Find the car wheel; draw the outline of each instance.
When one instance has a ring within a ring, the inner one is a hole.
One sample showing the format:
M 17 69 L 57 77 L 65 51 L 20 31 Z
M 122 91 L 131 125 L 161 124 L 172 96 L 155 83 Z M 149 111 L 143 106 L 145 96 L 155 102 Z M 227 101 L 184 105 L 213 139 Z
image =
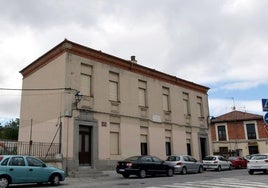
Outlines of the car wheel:
M 7 188 L 9 185 L 9 179 L 6 177 L 1 177 L 0 180 L 0 187 L 3 188 Z
M 199 166 L 198 173 L 202 173 L 203 171 L 204 170 L 202 166 Z
M 181 174 L 185 175 L 186 173 L 187 175 L 187 171 L 186 167 L 183 167 L 181 171 Z
M 241 163 L 238 167 L 239 169 L 243 167 L 242 166 Z
M 167 171 L 167 176 L 172 177 L 174 173 L 173 169 L 169 168 Z
M 229 170 L 232 170 L 232 165 L 230 165 L 229 168 Z
M 142 169 L 142 170 L 139 171 L 139 177 L 141 178 L 145 178 L 147 176 L 146 171 Z
M 255 174 L 254 173 L 254 171 L 252 170 L 250 170 L 247 172 L 251 175 Z
M 121 175 L 125 178 L 129 178 L 130 175 L 128 174 L 123 174 Z
M 56 174 L 55 174 L 51 176 L 50 181 L 53 186 L 58 186 L 60 183 L 60 176 Z
M 221 171 L 221 166 L 219 165 L 217 169 L 217 171 Z

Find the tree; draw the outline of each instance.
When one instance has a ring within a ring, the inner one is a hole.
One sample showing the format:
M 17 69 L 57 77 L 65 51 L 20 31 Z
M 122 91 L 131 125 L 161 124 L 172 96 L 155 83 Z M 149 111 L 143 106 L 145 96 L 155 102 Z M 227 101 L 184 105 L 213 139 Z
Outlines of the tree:
M 5 140 L 18 140 L 19 121 L 19 118 L 14 119 L 16 120 L 11 120 L 5 124 L 4 125 L 0 130 L 0 139 Z

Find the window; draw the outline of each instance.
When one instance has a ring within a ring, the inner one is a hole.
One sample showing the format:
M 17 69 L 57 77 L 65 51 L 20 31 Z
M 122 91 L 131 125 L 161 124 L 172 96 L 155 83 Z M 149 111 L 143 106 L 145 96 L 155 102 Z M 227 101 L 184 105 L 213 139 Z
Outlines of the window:
M 187 143 L 187 155 L 191 155 L 191 144 L 189 143 Z
M 119 75 L 116 73 L 110 72 L 109 79 L 109 100 L 114 101 L 119 101 L 119 93 L 118 95 L 119 87 Z
M 113 155 L 119 155 L 120 150 L 119 143 L 120 145 L 119 140 L 120 126 L 119 124 L 111 123 L 110 126 L 110 154 Z
M 171 155 L 171 131 L 169 130 L 165 130 L 165 143 L 166 151 L 166 155 L 169 156 Z
M 163 93 L 162 94 L 163 108 L 164 111 L 170 111 L 169 104 L 169 88 L 163 87 L 162 89 Z
M 165 142 L 166 150 L 166 155 L 169 156 L 171 155 L 171 146 L 170 139 L 167 139 L 166 137 L 166 144 Z
M 91 81 L 92 73 L 92 66 L 87 65 L 85 64 L 81 64 L 81 68 L 80 83 L 80 91 L 82 94 L 83 95 L 87 96 L 91 96 L 91 91 L 92 79 Z
M 248 139 L 256 139 L 257 138 L 256 134 L 255 125 L 254 123 L 248 123 L 250 124 L 246 124 L 247 136 Z
M 40 167 L 44 166 L 44 163 L 43 163 L 37 159 L 30 157 L 28 157 L 26 158 L 29 166 L 33 166 Z
M 183 106 L 184 114 L 186 115 L 190 115 L 189 104 L 189 94 L 187 93 L 183 93 Z
M 248 146 L 249 153 L 250 155 L 253 154 L 258 154 L 259 153 L 258 146 Z
M 9 164 L 11 166 L 25 166 L 24 158 L 22 157 L 12 157 Z
M 140 141 L 141 151 L 141 155 L 147 155 L 148 153 L 148 143 L 147 145 L 148 137 L 147 139 L 148 132 L 148 128 L 143 126 L 141 126 L 140 129 Z
M 219 151 L 221 155 L 228 154 L 228 147 L 219 147 Z
M 218 134 L 218 140 L 221 141 L 226 141 L 227 139 L 225 125 L 219 125 L 221 126 L 217 126 Z
M 141 155 L 147 155 L 148 154 L 147 139 L 147 135 L 141 135 Z
M 139 94 L 138 92 L 139 98 L 139 106 L 145 107 L 147 106 L 146 95 L 147 95 L 146 93 L 147 87 L 147 83 L 144 81 L 139 80 L 139 84 L 138 82 L 139 86 L 138 85 L 139 92 L 138 90 Z
M 197 113 L 198 117 L 204 117 L 203 112 L 203 108 L 202 97 L 199 97 L 198 95 L 197 100 L 197 105 L 198 115 Z

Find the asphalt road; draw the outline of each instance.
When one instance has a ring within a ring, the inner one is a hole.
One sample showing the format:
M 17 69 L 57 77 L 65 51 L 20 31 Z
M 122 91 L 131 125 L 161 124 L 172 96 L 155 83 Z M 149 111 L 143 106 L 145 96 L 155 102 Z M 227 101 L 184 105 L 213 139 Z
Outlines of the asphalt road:
M 212 171 L 206 171 L 200 174 L 175 175 L 172 177 L 167 177 L 163 176 L 159 177 L 149 177 L 142 179 L 132 176 L 126 179 L 112 171 L 106 171 L 107 176 L 100 177 L 94 178 L 87 177 L 81 178 L 68 178 L 57 187 L 62 188 L 70 187 L 77 188 L 87 188 L 91 187 L 98 188 L 207 188 L 227 188 L 225 187 L 231 188 L 232 187 L 237 188 L 241 187 L 246 188 L 268 188 L 268 174 L 257 173 L 253 175 L 249 175 L 246 169 L 232 169 L 234 170 L 220 171 L 222 172 Z M 16 185 L 10 187 L 17 188 L 45 188 L 52 187 L 49 185 L 40 185 L 33 184 L 29 185 Z

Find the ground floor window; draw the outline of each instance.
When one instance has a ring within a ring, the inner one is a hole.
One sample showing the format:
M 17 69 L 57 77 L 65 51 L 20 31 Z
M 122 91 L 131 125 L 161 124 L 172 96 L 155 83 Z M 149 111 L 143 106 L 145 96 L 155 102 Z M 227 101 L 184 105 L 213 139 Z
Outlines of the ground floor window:
M 248 146 L 249 153 L 250 155 L 253 154 L 258 154 L 259 153 L 258 148 L 258 146 Z
M 220 156 L 221 155 L 227 155 L 228 153 L 228 147 L 219 147 Z
M 141 135 L 141 145 L 140 143 L 141 149 L 141 155 L 147 155 L 148 154 L 147 139 L 147 135 Z
M 110 132 L 110 154 L 113 155 L 118 155 L 119 153 L 119 133 L 117 132 Z
M 187 143 L 187 155 L 191 155 L 191 144 L 189 143 Z
M 171 155 L 171 144 L 170 140 L 166 139 L 166 144 L 165 142 L 166 150 L 166 155 L 169 156 Z

